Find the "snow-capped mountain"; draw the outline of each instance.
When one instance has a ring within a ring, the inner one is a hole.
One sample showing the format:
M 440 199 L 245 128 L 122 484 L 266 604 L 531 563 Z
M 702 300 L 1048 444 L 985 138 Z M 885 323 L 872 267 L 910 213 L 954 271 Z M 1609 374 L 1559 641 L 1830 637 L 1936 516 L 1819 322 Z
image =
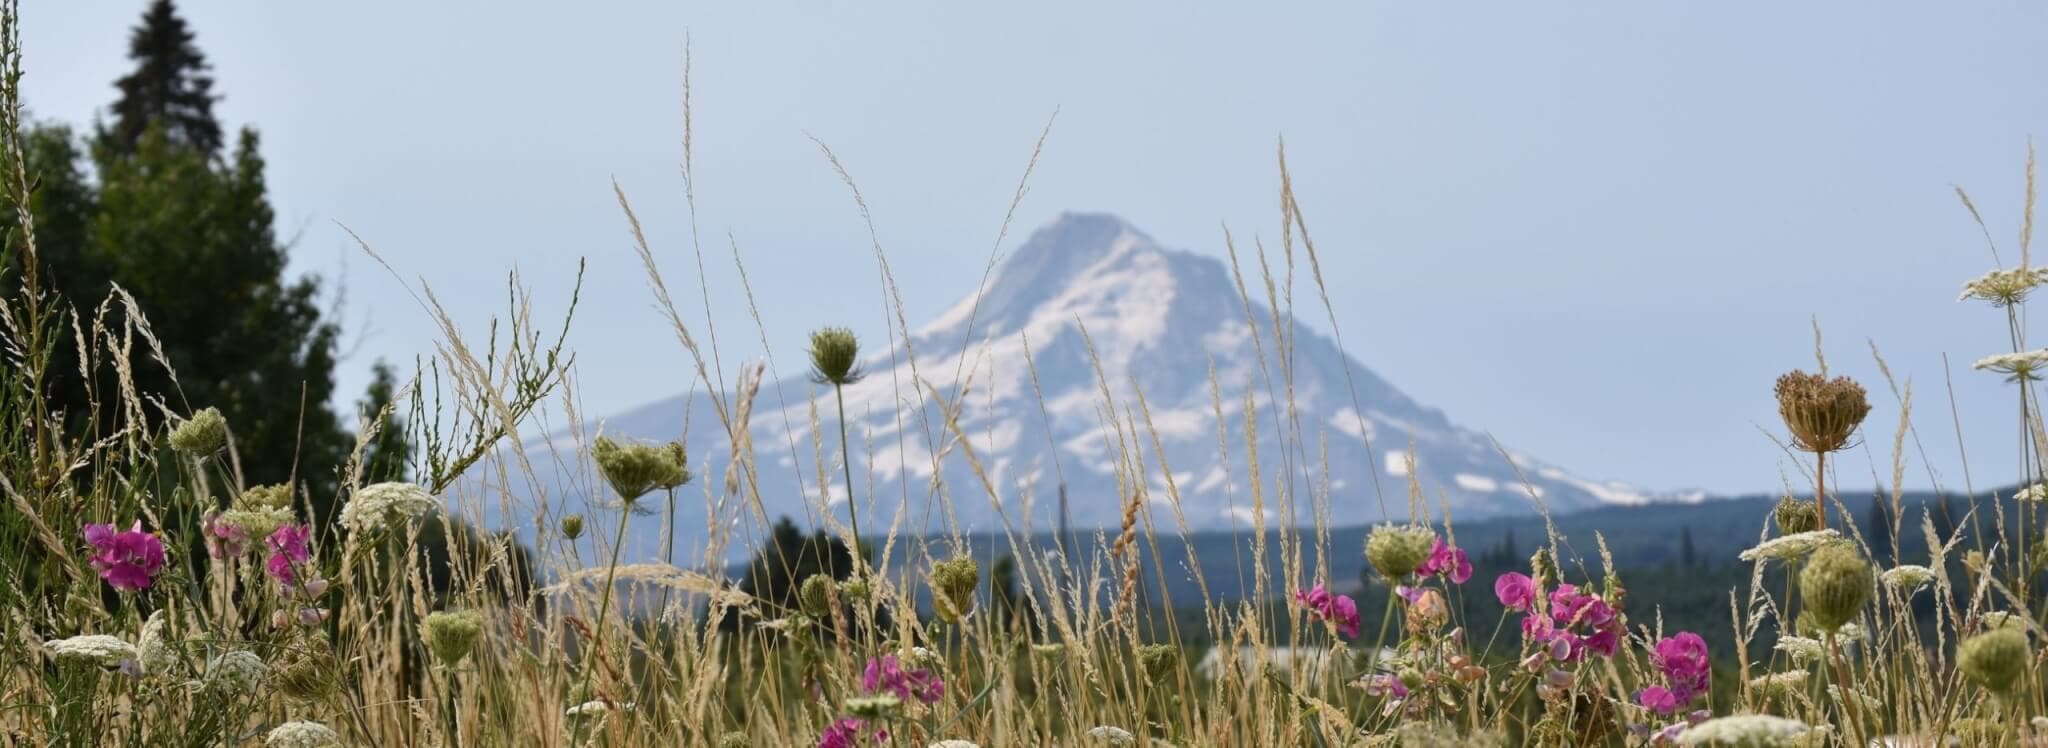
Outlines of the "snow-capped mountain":
M 1617 483 L 1590 481 L 1516 452 L 1511 465 L 1488 438 L 1411 399 L 1280 309 L 1285 361 L 1256 257 L 1242 257 L 1250 314 L 1228 265 L 1215 257 L 1167 249 L 1114 215 L 1069 213 L 1033 233 L 997 270 L 980 296 L 963 299 L 893 348 L 871 338 L 863 341 L 865 378 L 845 390 L 861 524 L 868 533 L 885 529 L 903 506 L 902 532 L 997 530 L 1055 527 L 1057 486 L 1066 483 L 1074 528 L 1115 526 L 1132 494 L 1143 495 L 1168 533 L 1175 525 L 1166 509 L 1177 493 L 1186 520 L 1197 530 L 1247 524 L 1255 515 L 1245 431 L 1250 396 L 1264 511 L 1271 522 L 1287 522 L 1275 486 L 1289 481 L 1297 498 L 1292 522 L 1312 523 L 1311 492 L 1328 490 L 1332 522 L 1349 525 L 1380 521 L 1382 503 L 1394 518 L 1406 517 L 1411 459 L 1432 509 L 1445 496 L 1459 519 L 1533 512 L 1532 489 L 1554 512 L 1695 496 L 1659 496 Z M 763 503 L 770 514 L 816 517 L 822 476 L 842 519 L 846 493 L 838 458 L 838 427 L 831 390 L 796 375 L 760 385 L 750 428 Z M 724 480 L 731 450 L 708 394 L 665 399 L 603 420 L 606 434 L 661 441 L 679 438 L 688 412 L 690 464 L 702 479 Z M 704 501 L 691 499 L 675 521 L 679 548 L 705 532 Z M 951 401 L 964 384 L 956 419 L 972 450 L 958 447 L 933 392 Z M 636 532 L 658 532 L 658 523 L 636 522 Z M 825 433 L 814 443 L 813 422 Z

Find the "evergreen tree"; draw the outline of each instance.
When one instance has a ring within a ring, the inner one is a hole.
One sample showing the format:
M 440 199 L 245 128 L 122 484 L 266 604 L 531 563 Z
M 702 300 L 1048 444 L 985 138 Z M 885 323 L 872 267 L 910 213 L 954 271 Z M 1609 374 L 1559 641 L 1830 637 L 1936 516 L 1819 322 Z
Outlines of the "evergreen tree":
M 1869 534 L 1871 547 L 1874 554 L 1888 557 L 1892 552 L 1893 536 L 1893 528 L 1889 506 L 1881 495 L 1873 494 L 1868 520 L 1870 527 Z
M 393 401 L 397 393 L 397 382 L 394 370 L 388 363 L 380 360 L 372 366 L 373 379 L 364 396 L 357 404 L 359 422 L 365 433 L 375 432 L 364 448 L 362 478 L 365 483 L 406 480 L 414 449 L 406 422 Z
M 818 530 L 807 536 L 785 515 L 772 528 L 767 542 L 749 562 L 739 584 L 740 590 L 777 608 L 794 609 L 798 607 L 798 595 L 802 582 L 813 574 L 825 574 L 835 579 L 847 579 L 853 571 L 853 551 L 839 538 Z M 724 623 L 730 627 L 739 623 L 736 617 L 728 617 Z
M 106 144 L 118 153 L 134 154 L 151 126 L 161 127 L 167 141 L 207 158 L 217 153 L 223 143 L 223 130 L 212 114 L 212 106 L 217 97 L 211 91 L 213 82 L 206 59 L 194 43 L 194 36 L 169 0 L 156 0 L 146 12 L 141 25 L 132 30 L 129 55 L 137 69 L 115 82 L 121 96 L 113 106 L 115 121 L 111 130 L 103 133 Z
M 1681 541 L 1680 563 L 1682 568 L 1691 569 L 1695 567 L 1697 562 L 1696 548 L 1691 527 L 1689 525 L 1682 528 Z

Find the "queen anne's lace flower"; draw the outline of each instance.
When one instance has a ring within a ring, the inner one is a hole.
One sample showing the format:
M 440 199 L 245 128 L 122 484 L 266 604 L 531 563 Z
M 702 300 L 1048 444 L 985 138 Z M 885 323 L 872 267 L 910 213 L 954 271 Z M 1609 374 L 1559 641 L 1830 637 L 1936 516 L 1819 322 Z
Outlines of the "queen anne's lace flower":
M 1896 592 L 1911 592 L 1930 583 L 1935 577 L 1934 572 L 1927 567 L 1916 565 L 1899 565 L 1883 573 L 1880 578 L 1885 585 Z
M 321 723 L 308 721 L 294 721 L 284 723 L 271 730 L 265 738 L 266 748 L 338 748 L 341 744 L 339 736 L 331 729 Z
M 957 739 L 949 739 L 934 742 L 929 744 L 927 748 L 981 748 L 978 744 L 970 741 Z
M 2048 268 L 2020 267 L 2016 268 L 1990 271 L 1985 275 L 1967 282 L 1957 301 L 1966 301 L 1974 298 L 1986 301 L 1999 308 L 2023 301 L 2033 288 L 2048 282 Z
M 164 631 L 166 623 L 163 610 L 160 609 L 152 613 L 142 628 L 137 642 L 138 660 L 145 674 L 157 674 L 171 671 L 178 663 L 177 654 L 164 639 Z
M 1812 730 L 1808 725 L 1800 721 L 1771 715 L 1747 714 L 1722 717 L 1705 721 L 1688 729 L 1679 736 L 1681 745 L 1757 747 L 1791 746 Z
M 351 529 L 359 531 L 378 530 L 400 525 L 434 510 L 438 506 L 433 497 L 423 488 L 415 484 L 402 482 L 386 482 L 369 485 L 357 490 L 351 499 L 340 511 L 339 520 Z
M 126 641 L 114 636 L 95 634 L 48 641 L 45 646 L 56 660 L 63 661 L 110 665 L 116 665 L 126 660 L 135 659 L 138 654 L 137 649 Z
M 1130 731 L 1114 726 L 1104 725 L 1089 729 L 1086 733 L 1087 737 L 1094 739 L 1107 741 L 1111 746 L 1128 746 L 1136 744 L 1136 737 Z
M 1840 533 L 1832 528 L 1781 536 L 1764 542 L 1741 553 L 1739 559 L 1746 562 L 1752 562 L 1764 559 L 1775 559 L 1782 560 L 1798 558 L 1807 554 L 1827 543 L 1841 538 Z
M 1999 354 L 1977 360 L 1973 365 L 1974 369 L 1991 371 L 2007 375 L 2007 379 L 2014 382 L 2039 380 L 2044 370 L 2048 370 L 2048 349 Z
M 1755 689 L 1768 691 L 1777 690 L 1795 690 L 1803 687 L 1811 675 L 1805 670 L 1792 670 L 1778 673 L 1770 673 L 1750 679 L 1749 685 Z
M 262 682 L 269 670 L 261 658 L 252 652 L 244 650 L 233 650 L 214 657 L 207 664 L 206 683 L 242 692 L 253 692 Z
M 1795 661 L 1804 663 L 1816 661 L 1822 658 L 1824 654 L 1824 648 L 1823 643 L 1816 639 L 1796 636 L 1781 636 L 1775 647 L 1777 651 L 1784 652 Z

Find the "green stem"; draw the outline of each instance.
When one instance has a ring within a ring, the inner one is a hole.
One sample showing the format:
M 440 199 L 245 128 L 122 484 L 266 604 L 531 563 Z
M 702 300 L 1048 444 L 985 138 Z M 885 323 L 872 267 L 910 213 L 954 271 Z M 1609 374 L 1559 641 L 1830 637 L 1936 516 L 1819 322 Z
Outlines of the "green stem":
M 631 513 L 630 498 L 623 509 L 607 569 L 606 579 L 599 614 L 594 623 L 590 651 L 585 654 L 583 666 L 584 671 L 577 689 L 570 694 L 571 700 L 587 697 L 595 657 L 601 653 L 602 636 L 615 581 L 615 574 L 628 520 Z M 581 744 L 584 725 L 588 720 L 578 720 L 573 743 Z M 577 696 L 580 691 L 585 696 Z
M 841 440 L 842 462 L 846 485 L 849 520 L 854 539 L 854 548 L 851 549 L 855 558 L 855 575 L 865 565 L 866 559 L 861 547 L 861 535 L 857 517 L 857 504 L 854 494 L 849 445 L 842 386 L 835 383 L 835 392 Z
M 1398 585 L 1390 588 L 1381 626 L 1375 637 L 1375 642 L 1370 654 L 1376 669 L 1384 645 L 1384 640 L 1390 626 L 1396 605 L 1395 600 L 1398 595 Z

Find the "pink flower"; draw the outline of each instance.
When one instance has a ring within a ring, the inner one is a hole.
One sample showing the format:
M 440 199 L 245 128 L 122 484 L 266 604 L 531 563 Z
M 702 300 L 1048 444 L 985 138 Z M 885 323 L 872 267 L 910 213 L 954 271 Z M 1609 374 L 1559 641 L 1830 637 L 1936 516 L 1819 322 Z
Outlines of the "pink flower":
M 943 697 L 944 685 L 940 676 L 926 669 L 903 670 L 894 655 L 885 655 L 879 658 L 870 659 L 865 670 L 862 681 L 863 689 L 869 693 L 890 692 L 907 701 L 913 699 L 929 704 L 938 702 Z
M 1639 704 L 1659 714 L 1669 714 L 1675 712 L 1681 705 L 1676 694 L 1661 686 L 1652 686 L 1645 689 L 1638 694 L 1637 700 Z
M 1698 695 L 1706 691 L 1710 684 L 1711 669 L 1706 642 L 1693 632 L 1681 632 L 1657 642 L 1651 655 L 1651 663 L 1659 669 L 1669 683 L 1672 700 L 1670 709 L 1658 711 L 1667 714 L 1689 703 Z
M 1536 599 L 1537 591 L 1533 580 L 1527 576 L 1513 571 L 1501 575 L 1497 578 L 1495 586 L 1496 596 L 1503 606 L 1512 611 L 1527 611 Z
M 1330 594 L 1323 582 L 1319 582 L 1309 590 L 1297 590 L 1294 594 L 1294 600 L 1312 613 L 1317 619 L 1332 622 L 1337 626 L 1339 633 L 1348 638 L 1357 638 L 1360 621 L 1355 601 L 1350 596 Z
M 1446 545 L 1440 537 L 1433 541 L 1432 549 L 1429 557 L 1416 571 L 1422 575 L 1447 575 L 1453 583 L 1463 584 L 1473 575 L 1473 569 L 1465 552 L 1452 546 Z
M 96 551 L 88 558 L 94 568 L 107 583 L 119 590 L 141 590 L 149 588 L 165 566 L 166 556 L 162 542 L 153 534 L 143 532 L 141 523 L 138 519 L 129 531 L 116 531 L 113 524 L 85 524 L 81 530 L 87 542 Z
M 226 522 L 221 521 L 222 513 L 214 509 L 204 515 L 202 523 L 202 532 L 210 556 L 216 559 L 234 558 L 243 555 L 248 549 L 249 538 L 241 528 Z
M 1364 688 L 1367 695 L 1375 697 L 1390 697 L 1397 700 L 1407 698 L 1410 692 L 1401 679 L 1391 674 L 1376 674 L 1369 677 Z
M 311 533 L 309 527 L 301 525 L 284 525 L 273 532 L 264 542 L 272 552 L 266 564 L 266 571 L 274 578 L 287 587 L 295 587 L 298 581 L 297 566 L 307 562 L 310 557 L 308 542 Z
M 867 731 L 867 723 L 862 720 L 850 717 L 837 719 L 824 731 L 818 744 L 819 748 L 855 748 L 863 743 L 863 731 L 867 733 L 866 738 L 874 744 L 880 744 L 889 741 L 889 732 L 880 727 Z

